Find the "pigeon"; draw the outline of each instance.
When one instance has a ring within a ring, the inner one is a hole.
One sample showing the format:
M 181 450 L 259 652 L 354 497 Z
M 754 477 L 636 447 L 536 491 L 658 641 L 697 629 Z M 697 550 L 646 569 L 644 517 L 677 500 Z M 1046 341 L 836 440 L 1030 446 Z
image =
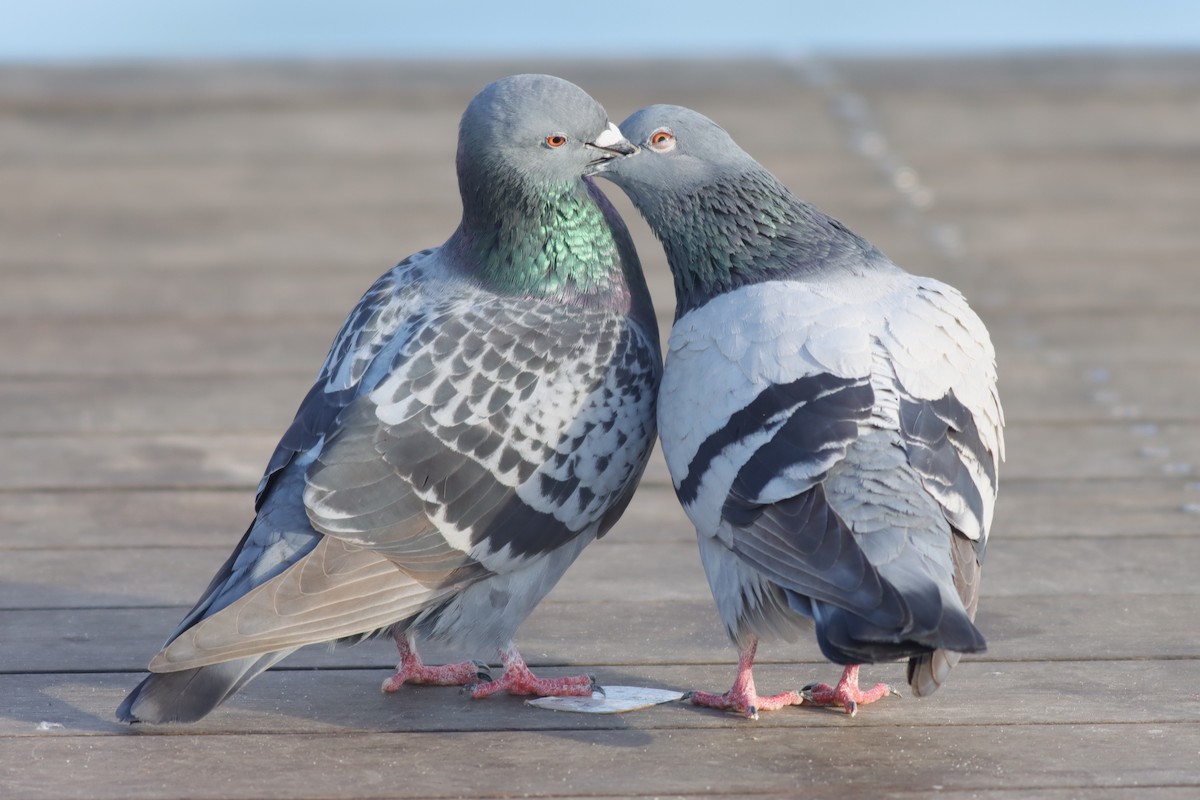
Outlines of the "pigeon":
M 377 280 L 348 315 L 315 381 L 266 467 L 257 493 L 256 516 L 234 551 L 149 665 L 150 675 L 124 700 L 116 715 L 125 722 L 192 722 L 206 715 L 260 673 L 304 644 L 393 636 L 401 657 L 396 672 L 381 688 L 392 692 L 406 682 L 468 686 L 475 698 L 493 694 L 590 695 L 595 687 L 591 676 L 548 679 L 534 677 L 512 641 L 515 631 L 589 543 L 611 529 L 631 499 L 656 436 L 655 405 L 662 367 L 655 316 L 636 252 L 624 223 L 590 177 L 604 162 L 635 152 L 597 102 L 577 86 L 549 75 L 517 75 L 488 84 L 469 104 L 461 120 L 456 162 L 463 209 L 461 223 L 443 245 L 411 255 Z M 493 682 L 481 662 L 426 666 L 415 650 L 419 636 L 477 652 L 499 652 L 505 673 Z
M 1003 457 L 1003 415 L 997 392 L 994 349 L 982 322 L 952 286 L 903 271 L 859 235 L 795 196 L 709 119 L 690 109 L 656 104 L 636 112 L 620 128 L 642 152 L 608 164 L 601 174 L 624 190 L 662 243 L 673 277 L 677 305 L 657 411 L 662 446 L 676 493 L 697 532 L 701 558 L 723 625 L 740 652 L 736 682 L 727 694 L 692 693 L 693 703 L 748 715 L 807 702 L 850 712 L 894 692 L 888 684 L 859 688 L 858 665 L 908 658 L 908 682 L 917 697 L 935 692 L 962 654 L 985 651 L 985 639 L 974 624 L 982 563 L 996 496 L 998 466 Z M 758 696 L 751 673 L 757 645 L 763 636 L 795 640 L 813 629 L 823 655 L 846 668 L 838 685 L 814 684 L 775 696 Z

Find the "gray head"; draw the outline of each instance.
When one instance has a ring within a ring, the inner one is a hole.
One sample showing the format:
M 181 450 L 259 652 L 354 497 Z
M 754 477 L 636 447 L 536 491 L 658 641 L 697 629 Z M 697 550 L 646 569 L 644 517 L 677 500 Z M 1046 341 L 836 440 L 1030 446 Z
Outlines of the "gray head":
M 620 220 L 596 187 L 584 179 L 607 161 L 637 151 L 608 119 L 604 109 L 577 85 L 546 75 L 515 75 L 489 84 L 468 104 L 460 125 L 457 165 L 463 215 L 459 227 L 446 243 L 444 255 L 494 290 L 523 295 L 624 298 L 623 268 L 640 274 L 640 266 Z
M 507 77 L 489 84 L 473 98 L 463 115 L 460 126 L 457 162 L 464 202 L 469 202 L 468 195 L 497 182 L 519 190 L 524 183 L 537 190 L 576 183 L 582 175 L 592 174 L 605 161 L 636 151 L 608 118 L 602 106 L 580 88 L 567 81 L 552 76 L 527 74 Z
M 663 244 L 676 284 L 677 314 L 700 305 L 712 297 L 747 284 L 843 268 L 873 258 L 871 246 L 794 195 L 732 140 L 728 133 L 704 115 L 680 106 L 655 105 L 639 110 L 622 123 L 621 130 L 640 149 L 636 154 L 604 164 L 601 174 L 623 188 Z
M 635 157 L 619 159 L 602 166 L 602 174 L 624 189 L 639 205 L 656 197 L 665 189 L 685 194 L 728 177 L 765 170 L 737 145 L 725 130 L 704 115 L 684 107 L 669 105 L 652 105 L 635 112 L 620 125 L 621 132 L 641 150 Z

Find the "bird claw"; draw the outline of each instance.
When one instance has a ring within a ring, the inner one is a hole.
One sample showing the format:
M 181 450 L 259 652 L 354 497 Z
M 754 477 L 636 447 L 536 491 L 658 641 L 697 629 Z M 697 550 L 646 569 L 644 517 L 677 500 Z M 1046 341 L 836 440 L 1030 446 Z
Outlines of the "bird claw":
M 496 679 L 465 685 L 462 691 L 467 693 L 474 699 L 483 699 L 503 690 L 512 695 L 546 697 L 557 696 L 592 696 L 596 691 L 606 697 L 605 689 L 599 685 L 594 675 L 589 675 L 556 679 L 543 679 L 535 677 L 523 662 L 518 667 L 506 666 L 504 674 Z
M 850 672 L 849 668 L 836 687 L 819 682 L 809 683 L 800 690 L 800 695 L 804 702 L 817 706 L 828 707 L 840 706 L 848 716 L 855 717 L 860 706 L 872 703 L 888 695 L 901 697 L 901 693 L 889 685 L 880 683 L 869 689 L 859 689 L 857 670 Z
M 745 712 L 745 716 L 748 720 L 757 721 L 759 718 L 758 707 L 751 705 L 747 707 Z
M 480 682 L 488 682 L 492 680 L 490 666 L 484 662 L 477 660 L 472 660 L 471 662 L 476 668 L 476 676 Z

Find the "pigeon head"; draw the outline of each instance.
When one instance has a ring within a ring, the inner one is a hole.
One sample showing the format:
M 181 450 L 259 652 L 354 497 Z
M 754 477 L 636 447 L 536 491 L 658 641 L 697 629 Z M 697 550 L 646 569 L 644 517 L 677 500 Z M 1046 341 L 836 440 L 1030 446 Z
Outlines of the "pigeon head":
M 722 127 L 696 111 L 674 105 L 652 105 L 637 111 L 620 125 L 621 132 L 638 147 L 639 156 L 610 162 L 601 168 L 603 176 L 620 186 L 639 206 L 656 204 L 665 195 L 688 194 L 745 172 L 763 172 L 763 168 L 738 146 Z
M 514 75 L 489 84 L 468 105 L 460 125 L 457 162 L 464 198 L 499 181 L 511 188 L 526 186 L 532 190 L 554 189 L 578 182 L 583 175 L 594 174 L 605 162 L 636 151 L 607 116 L 602 106 L 584 91 L 568 81 L 548 75 Z
M 463 269 L 494 290 L 515 294 L 558 297 L 603 295 L 624 302 L 622 268 L 640 269 L 631 245 L 619 246 L 613 232 L 618 226 L 625 237 L 623 225 L 599 190 L 586 178 L 612 159 L 637 152 L 608 118 L 602 106 L 580 88 L 564 80 L 547 75 L 515 75 L 487 85 L 468 105 L 460 124 L 457 165 L 464 216 L 447 249 Z
M 638 110 L 621 124 L 621 131 L 639 149 L 636 154 L 606 163 L 600 173 L 625 191 L 663 245 L 675 282 L 678 315 L 705 303 L 713 297 L 748 284 L 823 272 L 872 259 L 868 244 L 791 193 L 782 183 L 736 144 L 725 130 L 699 112 L 678 106 L 654 105 Z

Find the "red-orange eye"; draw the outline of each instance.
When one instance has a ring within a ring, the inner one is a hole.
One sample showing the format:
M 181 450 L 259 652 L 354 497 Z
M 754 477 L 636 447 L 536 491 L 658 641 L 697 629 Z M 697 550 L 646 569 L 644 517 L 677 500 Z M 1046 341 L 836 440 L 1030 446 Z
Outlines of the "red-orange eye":
M 669 131 L 661 130 L 652 134 L 649 140 L 649 142 L 652 146 L 661 147 L 670 143 L 674 138 L 672 134 Z
M 565 136 L 560 134 L 552 134 L 546 138 L 546 144 L 553 148 L 558 148 L 565 144 L 567 140 Z

